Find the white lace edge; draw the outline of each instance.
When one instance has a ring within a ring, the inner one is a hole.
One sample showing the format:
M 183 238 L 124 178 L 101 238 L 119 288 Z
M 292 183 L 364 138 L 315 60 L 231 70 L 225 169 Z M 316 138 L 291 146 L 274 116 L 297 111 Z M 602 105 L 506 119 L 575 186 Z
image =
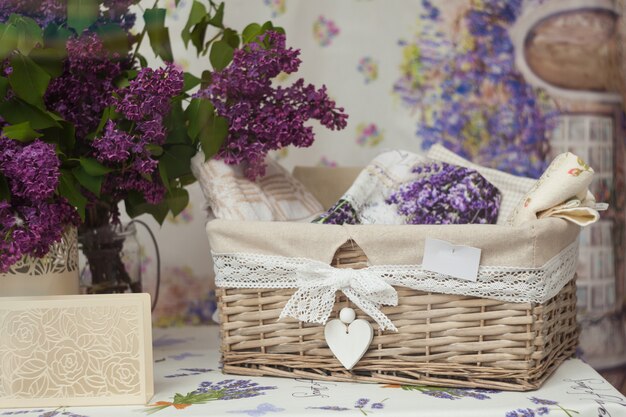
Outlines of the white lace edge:
M 547 262 L 541 267 L 532 268 L 497 266 L 479 266 L 477 282 L 468 281 L 424 270 L 421 265 L 382 265 L 370 266 L 360 271 L 376 275 L 390 285 L 401 286 L 421 291 L 479 297 L 518 303 L 544 303 L 554 296 L 574 277 L 577 265 L 578 253 L 578 241 L 575 241 Z M 325 263 L 305 258 L 246 253 L 217 253 L 212 251 L 216 276 L 216 286 L 222 288 L 261 288 L 265 289 L 280 288 L 301 288 L 304 282 L 302 278 L 311 269 L 329 267 Z

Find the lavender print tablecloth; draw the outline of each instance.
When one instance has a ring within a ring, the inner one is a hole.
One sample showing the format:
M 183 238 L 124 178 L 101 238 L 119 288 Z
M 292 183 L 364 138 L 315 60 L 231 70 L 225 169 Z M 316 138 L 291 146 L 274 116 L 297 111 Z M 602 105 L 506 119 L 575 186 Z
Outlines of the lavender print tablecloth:
M 155 395 L 149 405 L 129 407 L 85 407 L 50 409 L 22 409 L 0 410 L 0 416 L 51 417 L 136 417 L 151 415 L 167 417 L 245 416 L 254 417 L 342 416 L 449 417 L 525 417 L 546 416 L 565 417 L 626 416 L 626 398 L 581 360 L 574 359 L 566 361 L 540 390 L 525 393 L 503 392 L 494 390 L 437 388 L 421 386 L 375 385 L 324 382 L 278 378 L 254 378 L 225 375 L 219 370 L 218 327 L 183 327 L 154 330 Z

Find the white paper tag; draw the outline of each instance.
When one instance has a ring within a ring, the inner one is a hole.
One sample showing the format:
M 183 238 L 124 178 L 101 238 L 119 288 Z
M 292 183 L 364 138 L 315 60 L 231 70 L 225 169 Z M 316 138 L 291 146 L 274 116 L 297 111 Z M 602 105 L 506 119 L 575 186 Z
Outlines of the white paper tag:
M 447 275 L 457 278 L 472 281 L 477 281 L 478 271 L 481 255 L 481 249 L 467 246 L 456 246 L 445 241 L 429 238 L 425 239 L 424 253 L 422 265 L 423 269 L 430 271 Z

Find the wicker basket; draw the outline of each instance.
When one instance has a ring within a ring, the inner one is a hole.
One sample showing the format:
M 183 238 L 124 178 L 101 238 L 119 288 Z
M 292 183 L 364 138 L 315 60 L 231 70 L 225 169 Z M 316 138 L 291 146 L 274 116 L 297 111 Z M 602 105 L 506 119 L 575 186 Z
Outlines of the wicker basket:
M 396 286 L 399 298 L 398 306 L 381 308 L 398 328 L 398 333 L 376 330 L 370 349 L 351 371 L 347 371 L 332 354 L 325 342 L 324 326 L 304 323 L 291 319 L 278 320 L 281 311 L 295 290 L 291 289 L 244 289 L 226 288 L 218 289 L 220 311 L 223 372 L 242 375 L 305 378 L 333 381 L 354 381 L 375 383 L 433 385 L 457 387 L 476 387 L 522 391 L 537 389 L 562 361 L 573 355 L 577 345 L 577 338 L 575 283 L 573 279 L 555 296 L 543 304 L 512 303 L 476 297 L 428 293 Z M 347 242 L 336 253 L 332 265 L 341 268 L 363 268 L 368 261 L 362 250 L 352 242 Z M 349 306 L 356 309 L 359 318 L 369 320 L 377 330 L 377 324 L 363 314 L 342 295 L 338 296 L 333 312 L 335 318 L 343 307 Z

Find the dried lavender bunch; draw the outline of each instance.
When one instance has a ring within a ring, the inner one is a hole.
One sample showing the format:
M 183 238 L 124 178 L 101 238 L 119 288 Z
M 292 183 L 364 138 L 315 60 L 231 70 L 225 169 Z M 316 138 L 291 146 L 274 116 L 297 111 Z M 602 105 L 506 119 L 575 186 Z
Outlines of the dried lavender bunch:
M 403 186 L 389 197 L 386 204 L 396 204 L 398 213 L 405 216 L 408 224 L 496 224 L 501 200 L 501 195 L 498 189 L 485 179 L 481 174 L 474 170 L 445 163 L 432 163 L 414 168 L 413 172 L 419 174 L 420 178 Z
M 360 224 L 357 214 L 351 203 L 347 200 L 341 199 L 336 203 L 327 211 L 312 221 L 313 223 L 332 224 L 340 225 L 345 224 Z

